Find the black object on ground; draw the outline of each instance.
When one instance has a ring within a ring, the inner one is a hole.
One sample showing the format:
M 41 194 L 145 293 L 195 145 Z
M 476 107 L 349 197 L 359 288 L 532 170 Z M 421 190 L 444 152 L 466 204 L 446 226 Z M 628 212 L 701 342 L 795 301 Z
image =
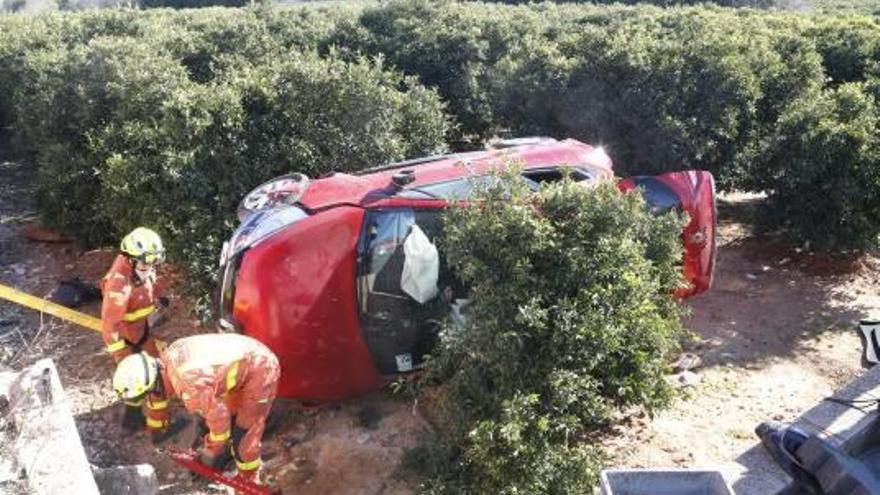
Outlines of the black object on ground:
M 779 465 L 795 480 L 794 484 L 782 492 L 786 494 L 804 493 L 822 495 L 880 495 L 880 474 L 867 463 L 860 459 L 843 451 L 829 442 L 815 435 L 809 435 L 793 426 L 789 426 L 778 423 L 763 423 L 756 428 L 756 432 L 764 445 Z
M 861 363 L 864 368 L 869 368 L 880 363 L 880 320 L 861 320 L 859 324 L 859 330 L 858 334 L 862 343 L 863 351 L 861 359 Z
M 93 285 L 88 284 L 77 277 L 72 279 L 61 281 L 48 297 L 49 300 L 58 304 L 71 308 L 76 308 L 93 301 L 100 300 L 102 296 L 99 288 Z
M 796 458 L 795 453 L 808 437 L 806 433 L 795 427 L 775 422 L 766 422 L 761 424 L 754 430 L 762 443 L 780 467 L 795 480 L 794 488 L 801 491 L 789 492 L 820 495 L 823 493 L 815 477 L 803 468 L 801 462 Z

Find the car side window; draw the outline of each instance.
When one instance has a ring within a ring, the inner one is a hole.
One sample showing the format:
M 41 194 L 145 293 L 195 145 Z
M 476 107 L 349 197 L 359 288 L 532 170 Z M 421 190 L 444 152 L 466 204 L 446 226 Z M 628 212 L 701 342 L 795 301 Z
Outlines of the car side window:
M 435 183 L 402 190 L 396 195 L 399 197 L 413 199 L 433 199 L 462 200 L 469 199 L 475 189 L 490 185 L 490 181 L 497 180 L 495 176 L 489 175 L 470 177 Z M 532 190 L 537 191 L 541 183 L 558 182 L 564 177 L 564 168 L 568 169 L 571 179 L 577 182 L 593 179 L 592 175 L 587 171 L 581 168 L 552 166 L 525 170 L 521 175 Z
M 359 248 L 358 297 L 362 326 L 367 346 L 380 373 L 389 374 L 408 371 L 420 367 L 424 356 L 434 347 L 442 319 L 450 312 L 445 296 L 438 291 L 437 296 L 420 303 L 402 289 L 402 280 L 406 259 L 403 243 L 416 225 L 433 244 L 442 232 L 442 209 L 418 210 L 403 208 L 385 210 L 371 210 L 367 214 Z M 448 277 L 444 257 L 440 255 L 438 287 L 441 291 Z
M 661 214 L 673 209 L 682 209 L 681 198 L 666 184 L 652 176 L 638 176 L 633 178 L 634 182 L 642 191 L 643 196 L 650 207 L 652 212 L 656 214 Z

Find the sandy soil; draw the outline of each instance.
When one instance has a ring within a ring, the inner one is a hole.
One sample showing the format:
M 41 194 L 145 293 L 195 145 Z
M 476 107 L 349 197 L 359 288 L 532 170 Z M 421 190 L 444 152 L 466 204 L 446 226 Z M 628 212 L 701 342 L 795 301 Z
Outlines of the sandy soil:
M 630 467 L 689 467 L 717 465 L 732 460 L 757 443 L 753 428 L 764 420 L 791 421 L 860 373 L 861 344 L 856 332 L 859 318 L 880 316 L 880 261 L 869 257 L 855 259 L 842 255 L 836 257 L 820 256 L 791 246 L 775 238 L 758 238 L 747 227 L 749 214 L 759 198 L 733 194 L 721 202 L 720 247 L 714 289 L 687 302 L 694 311 L 688 323 L 698 336 L 687 348 L 702 357 L 705 366 L 698 371 L 703 381 L 667 410 L 661 412 L 652 420 L 635 418 L 617 428 L 621 435 L 609 445 L 618 465 Z
M 618 435 L 605 443 L 619 466 L 698 466 L 730 461 L 757 442 L 751 429 L 764 419 L 790 420 L 859 373 L 859 345 L 854 323 L 864 315 L 880 316 L 880 263 L 875 259 L 827 258 L 796 249 L 774 238 L 759 239 L 746 227 L 755 198 L 732 196 L 721 202 L 719 264 L 713 290 L 686 303 L 694 309 L 689 324 L 698 338 L 687 347 L 703 359 L 702 382 L 652 420 L 645 414 L 635 414 L 616 427 Z M 414 492 L 419 481 L 400 467 L 404 450 L 415 445 L 429 426 L 409 401 L 383 393 L 310 410 L 279 404 L 276 431 L 267 437 L 264 452 L 267 478 L 288 494 L 406 494 Z M 19 368 L 47 355 L 55 359 L 75 409 L 77 424 L 91 463 L 102 466 L 148 462 L 156 466 L 164 493 L 216 493 L 220 487 L 195 480 L 156 451 L 143 435 L 124 438 L 119 427 L 119 413 L 109 382 L 113 364 L 103 351 L 98 334 L 0 302 L 0 363 Z M 53 244 L 28 242 L 20 234 L 21 227 L 34 219 L 25 168 L 5 162 L 0 170 L 0 282 L 45 297 L 62 280 L 76 275 L 91 282 L 101 277 L 114 256 L 113 249 L 86 251 L 70 243 Z M 157 333 L 169 340 L 196 332 L 209 332 L 192 316 L 186 298 L 172 291 L 172 321 Z M 81 309 L 98 315 L 98 303 Z

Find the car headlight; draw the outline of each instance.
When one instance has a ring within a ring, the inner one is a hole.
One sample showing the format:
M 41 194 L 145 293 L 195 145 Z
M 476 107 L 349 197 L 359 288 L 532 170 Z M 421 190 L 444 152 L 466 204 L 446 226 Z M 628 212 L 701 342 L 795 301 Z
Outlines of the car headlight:
M 254 245 L 261 240 L 267 238 L 272 234 L 309 216 L 302 209 L 292 206 L 283 206 L 269 210 L 257 212 L 247 218 L 239 227 L 225 246 L 221 255 L 221 261 L 231 259 L 244 250 Z

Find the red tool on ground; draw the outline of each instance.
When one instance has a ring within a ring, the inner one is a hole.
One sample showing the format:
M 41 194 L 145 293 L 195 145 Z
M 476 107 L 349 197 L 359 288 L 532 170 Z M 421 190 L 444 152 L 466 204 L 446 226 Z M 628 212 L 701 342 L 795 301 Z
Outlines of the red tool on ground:
M 266 486 L 231 477 L 226 476 L 220 471 L 199 462 L 196 454 L 192 451 L 180 451 L 166 448 L 158 450 L 168 456 L 178 464 L 203 477 L 212 481 L 220 483 L 235 489 L 237 494 L 248 495 L 281 495 L 281 491 L 273 490 Z

